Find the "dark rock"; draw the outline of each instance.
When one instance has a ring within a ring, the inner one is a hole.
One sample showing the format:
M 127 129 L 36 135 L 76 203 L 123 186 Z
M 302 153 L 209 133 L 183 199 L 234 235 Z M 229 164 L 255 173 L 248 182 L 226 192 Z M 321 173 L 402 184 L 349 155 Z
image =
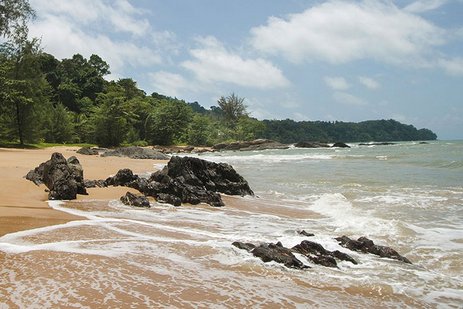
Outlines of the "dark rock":
M 178 197 L 175 196 L 175 195 L 163 193 L 159 193 L 155 195 L 157 201 L 161 203 L 166 203 L 170 204 L 174 206 L 180 206 L 182 202 L 182 200 Z
M 30 180 L 37 184 L 44 183 L 49 190 L 48 198 L 54 200 L 54 199 L 63 200 L 70 200 L 75 199 L 77 194 L 87 194 L 84 182 L 83 174 L 83 170 L 77 158 L 75 157 L 70 157 L 67 161 L 61 153 L 53 153 L 51 159 L 41 164 L 26 175 L 26 179 Z
M 423 142 L 419 142 L 419 144 L 429 144 L 429 142 L 427 142 L 421 141 Z
M 79 154 L 86 155 L 97 155 L 99 154 L 98 150 L 97 150 L 93 148 L 88 147 L 84 147 L 77 150 L 78 155 Z
M 126 205 L 138 207 L 142 207 L 149 208 L 150 204 L 146 196 L 140 195 L 136 195 L 128 191 L 125 195 L 120 198 L 121 202 L 125 204 Z
M 295 144 L 295 147 L 302 148 L 327 148 L 331 147 L 327 144 L 325 143 L 315 142 L 311 142 L 305 141 L 303 142 L 299 142 Z
M 129 186 L 129 184 L 137 180 L 138 176 L 133 174 L 133 172 L 129 169 L 120 169 L 115 176 L 107 178 L 105 181 L 105 185 L 108 186 Z
M 100 155 L 103 157 L 111 156 L 124 157 L 128 157 L 134 159 L 143 159 L 164 160 L 168 160 L 169 156 L 158 151 L 153 149 L 138 147 L 120 147 L 122 148 L 117 148 L 113 150 L 107 151 Z
M 131 170 L 127 169 L 120 170 L 116 175 L 105 180 L 105 185 L 120 186 L 127 186 L 138 190 L 147 196 L 153 196 L 160 202 L 168 203 L 178 206 L 182 203 L 188 203 L 193 204 L 206 203 L 213 206 L 225 206 L 219 193 L 223 193 L 231 195 L 254 195 L 245 179 L 237 173 L 230 165 L 223 163 L 218 164 L 196 158 L 186 157 L 173 157 L 163 169 L 152 174 L 149 179 L 141 178 L 133 174 Z
M 108 186 L 106 185 L 104 180 L 91 180 L 85 179 L 84 182 L 85 187 L 88 188 L 97 188 L 95 187 L 102 188 Z
M 278 263 L 284 264 L 286 267 L 291 268 L 301 269 L 310 268 L 302 263 L 300 260 L 295 257 L 291 250 L 282 246 L 281 243 L 274 244 L 270 243 L 264 243 L 254 248 L 251 252 L 254 256 L 259 257 L 262 261 L 267 262 L 274 261 Z
M 357 240 L 351 239 L 345 236 L 335 238 L 340 244 L 340 245 L 349 249 L 355 251 L 374 254 L 379 256 L 398 260 L 407 263 L 411 264 L 411 261 L 405 257 L 401 256 L 398 252 L 391 248 L 386 246 L 377 245 L 371 240 L 365 237 L 361 237 Z
M 342 142 L 337 142 L 333 144 L 332 147 L 335 148 L 335 147 L 338 148 L 350 148 L 350 146 Z
M 304 230 L 300 230 L 302 231 L 298 231 L 298 234 L 309 237 L 316 236 L 312 233 L 309 233 Z
M 279 143 L 271 140 L 263 139 L 258 139 L 251 141 L 241 141 L 229 143 L 221 143 L 213 146 L 212 149 L 222 151 L 220 150 L 243 151 L 253 151 L 257 150 L 276 149 L 288 149 L 289 145 Z
M 305 240 L 292 248 L 293 251 L 302 254 L 308 258 L 313 262 L 327 267 L 337 267 L 336 259 L 352 262 L 353 264 L 357 264 L 357 261 L 347 254 L 341 252 L 337 250 L 332 252 L 326 249 L 321 245 L 311 241 Z
M 250 243 L 246 243 L 235 241 L 237 242 L 233 242 L 232 245 L 240 249 L 245 250 L 249 252 L 250 252 L 257 247 L 254 244 Z

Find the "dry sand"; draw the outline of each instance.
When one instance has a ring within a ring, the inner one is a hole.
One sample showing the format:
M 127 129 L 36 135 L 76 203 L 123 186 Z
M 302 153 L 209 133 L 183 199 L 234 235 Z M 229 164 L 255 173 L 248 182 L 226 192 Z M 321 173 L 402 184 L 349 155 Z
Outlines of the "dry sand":
M 120 168 L 131 168 L 135 174 L 155 170 L 154 164 L 164 163 L 167 161 L 145 160 L 140 160 L 116 157 L 105 157 L 81 155 L 76 153 L 78 147 L 59 146 L 50 148 L 33 150 L 0 148 L 0 236 L 12 232 L 51 225 L 64 223 L 73 220 L 79 220 L 79 217 L 52 209 L 48 206 L 46 189 L 45 185 L 37 186 L 24 178 L 27 172 L 50 158 L 53 152 L 60 152 L 67 158 L 74 155 L 79 159 L 84 170 L 84 178 L 89 179 L 104 179 L 111 175 L 115 175 Z M 78 196 L 78 200 L 107 200 L 116 199 L 132 189 L 120 187 L 114 188 L 97 188 L 88 190 L 89 196 Z

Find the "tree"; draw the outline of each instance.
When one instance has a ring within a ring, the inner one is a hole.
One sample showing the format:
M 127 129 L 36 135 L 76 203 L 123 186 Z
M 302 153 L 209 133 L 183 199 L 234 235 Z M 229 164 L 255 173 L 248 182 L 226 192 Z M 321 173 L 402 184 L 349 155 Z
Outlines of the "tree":
M 233 127 L 235 126 L 238 119 L 243 116 L 247 116 L 247 110 L 246 112 L 247 107 L 244 103 L 245 98 L 240 98 L 233 93 L 226 97 L 223 96 L 217 101 L 220 109 L 221 109 L 224 117 L 228 124 Z
M 7 42 L 1 45 L 1 66 L 3 89 L 2 88 L 3 108 L 7 113 L 2 117 L 3 127 L 10 129 L 7 133 L 11 140 L 16 139 L 22 144 L 35 141 L 40 137 L 41 131 L 41 123 L 43 119 L 40 114 L 47 103 L 46 94 L 48 85 L 40 69 L 40 50 L 38 40 L 35 39 L 31 40 Z
M 192 114 L 191 108 L 184 102 L 176 99 L 172 99 L 168 100 L 162 100 L 156 104 L 153 111 L 147 120 L 147 138 L 151 143 L 161 145 L 171 145 L 176 141 L 180 141 L 186 134 L 188 126 L 191 120 Z
M 24 31 L 27 35 L 27 21 L 35 17 L 35 13 L 27 0 L 2 0 L 0 3 L 0 35 L 10 39 L 16 36 L 24 34 Z
M 187 140 L 188 144 L 196 146 L 198 145 L 203 146 L 209 144 L 209 139 L 211 128 L 211 122 L 209 117 L 204 116 L 200 114 L 195 114 L 192 118 L 188 132 Z

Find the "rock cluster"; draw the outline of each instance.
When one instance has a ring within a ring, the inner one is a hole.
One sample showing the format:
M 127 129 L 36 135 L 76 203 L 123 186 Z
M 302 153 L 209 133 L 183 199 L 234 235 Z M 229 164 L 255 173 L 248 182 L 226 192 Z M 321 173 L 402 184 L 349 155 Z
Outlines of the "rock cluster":
M 83 174 L 83 170 L 77 158 L 73 156 L 66 160 L 62 154 L 58 153 L 53 153 L 51 159 L 41 164 L 33 170 L 29 171 L 25 178 L 32 181 L 37 185 L 44 183 L 49 190 L 48 198 L 51 200 L 71 200 L 76 198 L 77 194 L 87 194 Z
M 357 240 L 351 239 L 346 236 L 343 236 L 335 238 L 340 244 L 342 246 L 351 250 L 365 253 L 369 253 L 383 257 L 394 259 L 407 263 L 412 264 L 407 258 L 402 256 L 395 250 L 389 247 L 374 244 L 374 242 L 366 237 L 361 237 Z
M 254 151 L 258 150 L 277 149 L 288 149 L 289 145 L 284 144 L 274 141 L 266 139 L 258 139 L 251 141 L 241 141 L 229 143 L 222 143 L 212 146 L 213 150 L 222 151 L 222 150 L 243 151 Z
M 338 267 L 338 261 L 346 261 L 356 265 L 359 263 L 353 257 L 346 253 L 338 250 L 332 251 L 327 250 L 321 245 L 312 241 L 305 240 L 291 248 L 286 248 L 279 241 L 275 244 L 271 243 L 265 243 L 257 244 L 247 243 L 236 241 L 231 244 L 240 249 L 248 251 L 256 257 L 259 257 L 262 261 L 267 262 L 273 261 L 285 265 L 286 267 L 300 269 L 310 268 L 297 258 L 294 254 L 295 252 L 304 256 L 313 263 L 327 267 Z M 383 257 L 400 260 L 405 263 L 411 263 L 408 259 L 400 255 L 393 249 L 389 247 L 376 245 L 366 237 L 362 237 L 357 240 L 352 240 L 345 236 L 334 238 L 339 241 L 341 245 L 350 250 L 365 253 L 372 253 Z
M 168 160 L 169 156 L 158 151 L 153 149 L 138 147 L 132 146 L 134 147 L 125 147 L 117 148 L 113 150 L 109 150 L 101 154 L 102 157 L 114 156 L 121 157 L 128 157 L 134 159 L 141 159 L 164 160 Z
M 145 207 L 149 209 L 150 205 L 149 201 L 146 196 L 142 195 L 136 195 L 128 191 L 125 195 L 120 198 L 121 202 L 126 205 L 130 206 L 141 207 Z
M 188 203 L 192 204 L 205 203 L 215 206 L 224 206 L 220 193 L 231 195 L 254 195 L 246 180 L 234 170 L 232 166 L 224 163 L 216 163 L 203 160 L 198 158 L 174 156 L 162 170 L 154 173 L 147 179 L 134 174 L 130 169 L 121 169 L 115 176 L 107 178 L 106 180 L 86 181 L 88 186 L 97 186 L 101 187 L 112 186 L 124 186 L 133 188 L 138 190 L 147 196 L 152 196 L 159 202 L 163 202 L 178 206 L 182 203 Z

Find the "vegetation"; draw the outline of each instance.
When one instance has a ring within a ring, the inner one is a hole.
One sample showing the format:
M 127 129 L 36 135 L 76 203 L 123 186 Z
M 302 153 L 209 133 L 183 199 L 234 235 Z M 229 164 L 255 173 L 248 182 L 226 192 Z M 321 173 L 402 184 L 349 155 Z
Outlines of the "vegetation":
M 405 125 L 393 120 L 366 121 L 360 123 L 309 121 L 298 122 L 291 120 L 258 120 L 249 116 L 244 99 L 234 94 L 218 99 L 217 105 L 208 109 L 195 102 L 190 103 L 155 92 L 149 95 L 139 88 L 134 80 L 127 78 L 109 82 L 103 78 L 110 73 L 109 65 L 96 54 L 87 59 L 78 53 L 71 58 L 59 60 L 41 50 L 38 39 L 27 40 L 26 21 L 34 17 L 34 13 L 26 0 L 5 0 L 0 3 L 0 34 L 6 41 L 0 45 L 0 143 L 4 145 L 40 143 L 89 143 L 108 147 L 128 144 L 139 145 L 157 144 L 162 145 L 178 144 L 209 145 L 225 141 L 267 138 L 286 143 L 305 141 L 333 142 L 411 140 L 427 140 L 436 139 L 436 135 L 428 129 L 418 130 L 410 125 Z

